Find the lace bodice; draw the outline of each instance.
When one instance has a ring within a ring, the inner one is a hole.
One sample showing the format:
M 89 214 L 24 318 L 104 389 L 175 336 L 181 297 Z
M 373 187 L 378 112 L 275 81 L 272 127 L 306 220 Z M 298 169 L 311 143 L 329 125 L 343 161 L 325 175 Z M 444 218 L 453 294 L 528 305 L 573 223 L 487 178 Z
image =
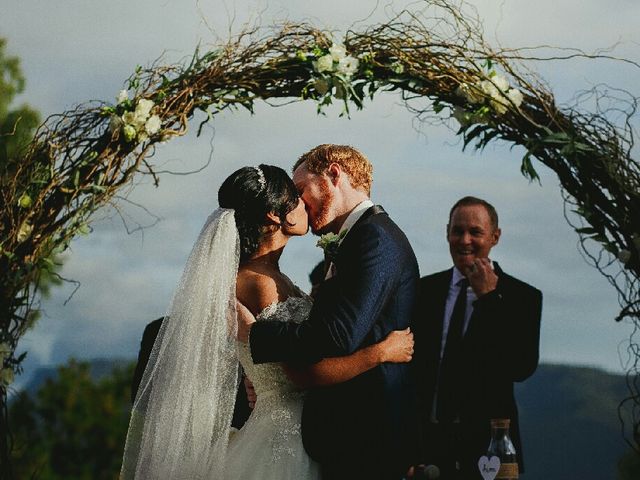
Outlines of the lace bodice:
M 257 365 L 253 363 L 248 344 L 238 342 L 238 356 L 245 373 L 253 383 L 258 398 L 268 393 L 290 393 L 300 391 L 288 378 L 279 363 L 268 363 Z M 299 297 L 290 297 L 282 302 L 273 303 L 262 310 L 256 317 L 256 321 L 273 320 L 299 323 L 307 319 L 312 306 L 311 297 L 304 295 Z
M 286 478 L 319 479 L 319 469 L 304 452 L 301 439 L 301 417 L 304 393 L 290 381 L 279 363 L 253 364 L 249 344 L 238 342 L 238 357 L 248 378 L 252 381 L 257 395 L 256 405 L 248 421 L 235 439 L 234 447 L 242 450 L 241 459 L 232 461 L 231 472 L 235 473 L 228 478 L 247 478 L 245 470 L 247 458 L 252 458 L 252 463 L 260 455 L 264 463 L 277 466 L 277 475 L 271 475 L 279 480 L 285 478 L 281 469 L 291 470 Z M 256 321 L 273 320 L 299 323 L 307 319 L 312 306 L 312 298 L 300 292 L 301 296 L 288 298 L 284 301 L 271 304 L 256 317 Z M 271 478 L 267 476 L 258 478 Z

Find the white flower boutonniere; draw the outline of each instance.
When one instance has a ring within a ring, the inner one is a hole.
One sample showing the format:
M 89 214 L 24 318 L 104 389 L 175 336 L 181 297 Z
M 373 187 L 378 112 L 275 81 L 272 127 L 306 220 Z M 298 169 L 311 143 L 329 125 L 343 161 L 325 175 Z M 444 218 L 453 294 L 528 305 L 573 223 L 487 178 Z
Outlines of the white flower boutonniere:
M 342 240 L 345 236 L 349 230 L 343 230 L 337 234 L 333 233 L 329 233 L 321 235 L 320 239 L 318 240 L 316 245 L 324 250 L 325 254 L 325 257 L 332 261 L 335 259 L 339 245 Z

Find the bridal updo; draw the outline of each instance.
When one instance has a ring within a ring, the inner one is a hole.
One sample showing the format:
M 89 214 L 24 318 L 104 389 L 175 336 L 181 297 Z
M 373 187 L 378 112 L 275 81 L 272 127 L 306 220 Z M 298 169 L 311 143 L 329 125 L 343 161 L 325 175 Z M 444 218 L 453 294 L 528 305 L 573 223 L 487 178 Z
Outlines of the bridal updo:
M 284 223 L 286 215 L 298 205 L 299 197 L 296 187 L 284 169 L 274 166 L 262 164 L 258 167 L 244 167 L 231 174 L 223 183 L 218 192 L 218 200 L 220 208 L 227 208 L 235 210 L 235 220 L 240 240 L 240 261 L 246 261 L 257 249 L 260 242 L 269 229 L 267 225 L 267 213 L 274 212 Z

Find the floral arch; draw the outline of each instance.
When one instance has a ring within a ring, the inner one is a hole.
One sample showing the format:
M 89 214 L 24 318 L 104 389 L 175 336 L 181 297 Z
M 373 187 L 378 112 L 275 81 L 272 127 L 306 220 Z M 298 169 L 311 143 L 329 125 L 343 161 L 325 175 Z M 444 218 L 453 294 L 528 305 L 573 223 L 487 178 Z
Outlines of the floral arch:
M 618 293 L 620 310 L 615 320 L 628 319 L 640 328 L 640 163 L 632 158 L 634 132 L 631 121 L 639 100 L 628 92 L 598 88 L 580 95 L 593 106 L 591 114 L 579 108 L 558 108 L 550 89 L 523 65 L 535 52 L 492 48 L 483 38 L 480 23 L 445 0 L 429 0 L 434 9 L 429 15 L 403 12 L 388 22 L 358 32 L 350 31 L 340 40 L 307 24 L 287 24 L 278 28 L 247 30 L 213 51 L 197 52 L 185 65 L 138 67 L 114 103 L 93 102 L 48 118 L 22 155 L 1 166 L 0 239 L 0 398 L 4 411 L 0 431 L 5 431 L 7 390 L 14 372 L 19 374 L 22 358 L 14 356 L 18 341 L 31 326 L 36 313 L 39 281 L 53 271 L 54 257 L 66 249 L 74 236 L 86 232 L 93 214 L 141 172 L 154 175 L 153 154 L 161 143 L 185 134 L 195 113 L 202 110 L 209 119 L 224 110 L 242 107 L 252 111 L 256 99 L 314 100 L 320 111 L 333 102 L 341 102 L 347 115 L 350 108 L 360 109 L 380 91 L 397 90 L 420 121 L 442 121 L 455 117 L 465 147 L 483 148 L 494 139 L 525 147 L 526 153 L 519 164 L 522 174 L 531 181 L 537 179 L 534 160 L 555 171 L 562 186 L 566 208 L 576 213 L 580 224 L 574 225 L 586 259 L 606 277 Z M 630 396 L 621 402 L 620 413 L 628 430 L 627 440 L 640 452 L 640 349 L 631 338 L 635 362 L 628 370 Z M 428 105 L 418 110 L 410 100 L 421 97 L 429 99 Z M 6 439 L 2 438 L 0 452 L 6 452 Z M 567 56 L 588 56 L 578 52 Z

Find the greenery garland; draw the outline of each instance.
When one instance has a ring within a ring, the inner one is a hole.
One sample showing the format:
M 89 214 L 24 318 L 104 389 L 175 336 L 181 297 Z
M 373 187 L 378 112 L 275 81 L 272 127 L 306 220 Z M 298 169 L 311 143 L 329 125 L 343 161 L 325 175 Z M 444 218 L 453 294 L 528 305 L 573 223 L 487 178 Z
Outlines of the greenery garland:
M 638 99 L 627 92 L 599 88 L 583 93 L 581 99 L 592 102 L 594 112 L 556 106 L 552 92 L 536 76 L 524 69 L 523 62 L 534 57 L 517 50 L 494 50 L 484 41 L 479 21 L 460 6 L 444 0 L 427 0 L 423 12 L 405 11 L 389 21 L 360 32 L 348 31 L 343 41 L 305 24 L 287 24 L 279 28 L 247 30 L 216 50 L 195 53 L 188 65 L 138 67 L 114 103 L 92 102 L 47 119 L 28 148 L 0 168 L 0 391 L 5 410 L 7 390 L 25 355 L 15 357 L 16 344 L 36 319 L 39 284 L 44 276 L 55 275 L 56 258 L 76 235 L 88 233 L 92 214 L 105 205 L 140 172 L 154 175 L 153 156 L 157 145 L 186 133 L 189 121 L 200 110 L 210 119 L 225 109 L 244 107 L 252 112 L 256 99 L 315 100 L 319 111 L 336 100 L 342 103 L 346 115 L 351 107 L 360 108 L 379 91 L 400 91 L 408 107 L 421 121 L 458 122 L 463 143 L 481 149 L 495 139 L 525 148 L 520 167 L 525 178 L 537 180 L 534 159 L 555 171 L 563 189 L 568 220 L 578 234 L 587 259 L 608 279 L 618 292 L 621 309 L 616 320 L 627 319 L 640 328 L 640 164 L 631 157 L 634 140 L 632 124 Z M 627 441 L 640 452 L 640 349 L 631 335 L 631 352 L 635 362 L 628 369 L 630 396 L 621 404 L 620 415 L 632 429 Z M 574 52 L 571 57 L 589 55 Z

